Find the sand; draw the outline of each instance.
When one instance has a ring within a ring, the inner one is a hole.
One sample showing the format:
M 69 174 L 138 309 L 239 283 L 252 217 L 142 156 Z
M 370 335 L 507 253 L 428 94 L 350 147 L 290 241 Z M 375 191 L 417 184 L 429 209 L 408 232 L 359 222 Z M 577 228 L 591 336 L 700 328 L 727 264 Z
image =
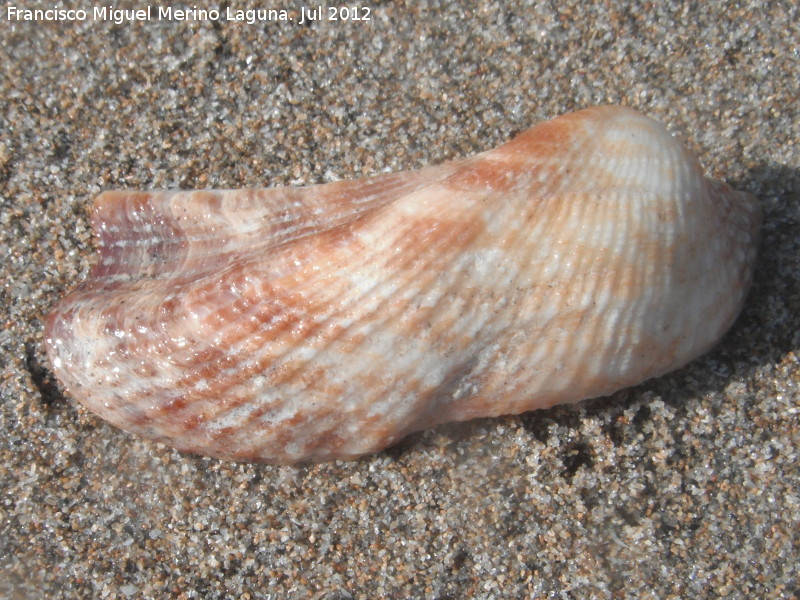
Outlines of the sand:
M 797 147 L 800 14 L 793 2 L 655 3 L 629 8 L 620 0 L 592 3 L 492 2 L 468 9 L 463 1 L 361 4 L 360 21 L 320 20 L 299 26 L 300 5 L 262 7 L 287 10 L 291 21 L 217 19 L 160 19 L 154 3 L 149 19 L 94 20 L 92 6 L 70 4 L 57 7 L 88 10 L 86 19 L 29 22 L 0 14 L 0 203 L 3 326 L 0 339 L 0 598 L 460 599 L 465 598 L 800 598 L 800 418 L 800 152 Z M 761 198 L 766 217 L 755 285 L 740 319 L 716 349 L 678 372 L 606 398 L 519 416 L 448 425 L 415 435 L 393 449 L 360 460 L 297 467 L 239 464 L 185 455 L 119 431 L 76 405 L 53 379 L 42 345 L 43 321 L 51 305 L 88 272 L 94 254 L 87 210 L 102 189 L 241 187 L 309 184 L 428 165 L 492 148 L 538 121 L 587 106 L 612 103 L 632 106 L 664 123 L 696 153 L 709 173 Z

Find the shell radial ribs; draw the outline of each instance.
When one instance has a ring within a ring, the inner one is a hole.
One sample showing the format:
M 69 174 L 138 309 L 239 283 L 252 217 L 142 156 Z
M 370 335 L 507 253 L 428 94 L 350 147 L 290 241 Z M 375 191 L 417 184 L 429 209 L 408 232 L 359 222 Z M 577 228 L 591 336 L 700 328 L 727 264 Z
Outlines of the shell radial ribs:
M 495 150 L 436 167 L 310 187 L 220 191 L 105 192 L 96 199 L 92 220 L 101 254 L 90 278 L 59 303 L 47 321 L 45 339 L 52 368 L 67 391 L 91 410 L 117 426 L 187 451 L 231 459 L 284 463 L 354 457 L 384 448 L 412 431 L 448 421 L 521 412 L 607 394 L 675 369 L 712 347 L 739 313 L 751 278 L 761 217 L 757 199 L 704 177 L 698 163 L 660 125 L 628 108 L 598 107 L 567 115 L 534 127 Z

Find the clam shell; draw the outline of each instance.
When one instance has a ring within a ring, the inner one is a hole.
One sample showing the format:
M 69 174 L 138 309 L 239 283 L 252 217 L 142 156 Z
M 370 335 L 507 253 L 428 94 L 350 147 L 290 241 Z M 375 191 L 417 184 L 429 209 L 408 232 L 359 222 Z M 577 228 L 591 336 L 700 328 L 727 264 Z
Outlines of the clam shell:
M 751 278 L 761 217 L 757 199 L 704 177 L 696 160 L 657 123 L 625 107 L 600 107 L 573 113 L 532 128 L 495 150 L 432 168 L 302 188 L 216 191 L 105 192 L 96 199 L 92 219 L 101 255 L 89 279 L 56 305 L 46 325 L 46 346 L 55 374 L 69 393 L 95 413 L 119 427 L 190 452 L 232 459 L 283 463 L 356 457 L 388 446 L 410 432 L 449 421 L 522 412 L 603 395 L 676 369 L 707 350 L 724 334 L 740 310 Z

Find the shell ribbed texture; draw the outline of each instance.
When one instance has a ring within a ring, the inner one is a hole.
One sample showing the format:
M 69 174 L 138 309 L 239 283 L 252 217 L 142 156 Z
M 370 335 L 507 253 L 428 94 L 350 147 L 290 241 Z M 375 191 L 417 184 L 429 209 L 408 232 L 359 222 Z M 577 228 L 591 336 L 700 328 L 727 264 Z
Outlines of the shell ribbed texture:
M 109 192 L 99 196 L 92 215 L 101 255 L 91 277 L 57 306 L 47 324 L 46 343 L 56 375 L 73 396 L 113 424 L 185 450 L 228 458 L 287 463 L 353 457 L 388 446 L 411 431 L 447 421 L 520 412 L 606 394 L 677 368 L 707 350 L 722 336 L 740 310 L 751 277 L 761 216 L 755 199 L 704 177 L 696 161 L 657 123 L 627 108 L 601 107 L 568 115 L 530 129 L 496 150 L 433 168 L 304 188 L 182 192 Z

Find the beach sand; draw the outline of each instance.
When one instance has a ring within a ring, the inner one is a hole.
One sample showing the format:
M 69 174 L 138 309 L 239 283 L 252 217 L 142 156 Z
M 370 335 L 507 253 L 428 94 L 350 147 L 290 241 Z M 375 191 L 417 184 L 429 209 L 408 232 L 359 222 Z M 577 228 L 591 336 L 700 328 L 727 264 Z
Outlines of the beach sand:
M 293 21 L 205 19 L 157 19 L 158 4 L 149 19 L 95 20 L 88 4 L 86 19 L 29 22 L 0 15 L 0 203 L 3 325 L 0 340 L 0 598 L 462 599 L 467 598 L 800 598 L 800 202 L 798 7 L 787 2 L 656 3 L 629 9 L 621 0 L 594 3 L 485 2 L 475 11 L 456 1 L 365 4 L 351 14 L 370 20 L 321 20 L 299 26 L 300 6 L 282 6 Z M 73 402 L 54 380 L 42 348 L 43 321 L 51 306 L 87 273 L 94 255 L 87 210 L 103 189 L 230 188 L 310 184 L 428 165 L 490 149 L 538 121 L 597 104 L 627 104 L 662 122 L 696 153 L 709 174 L 760 197 L 766 215 L 754 288 L 739 320 L 716 349 L 677 372 L 607 398 L 523 415 L 448 425 L 414 435 L 388 451 L 356 461 L 294 467 L 239 464 L 186 455 L 114 429 Z

